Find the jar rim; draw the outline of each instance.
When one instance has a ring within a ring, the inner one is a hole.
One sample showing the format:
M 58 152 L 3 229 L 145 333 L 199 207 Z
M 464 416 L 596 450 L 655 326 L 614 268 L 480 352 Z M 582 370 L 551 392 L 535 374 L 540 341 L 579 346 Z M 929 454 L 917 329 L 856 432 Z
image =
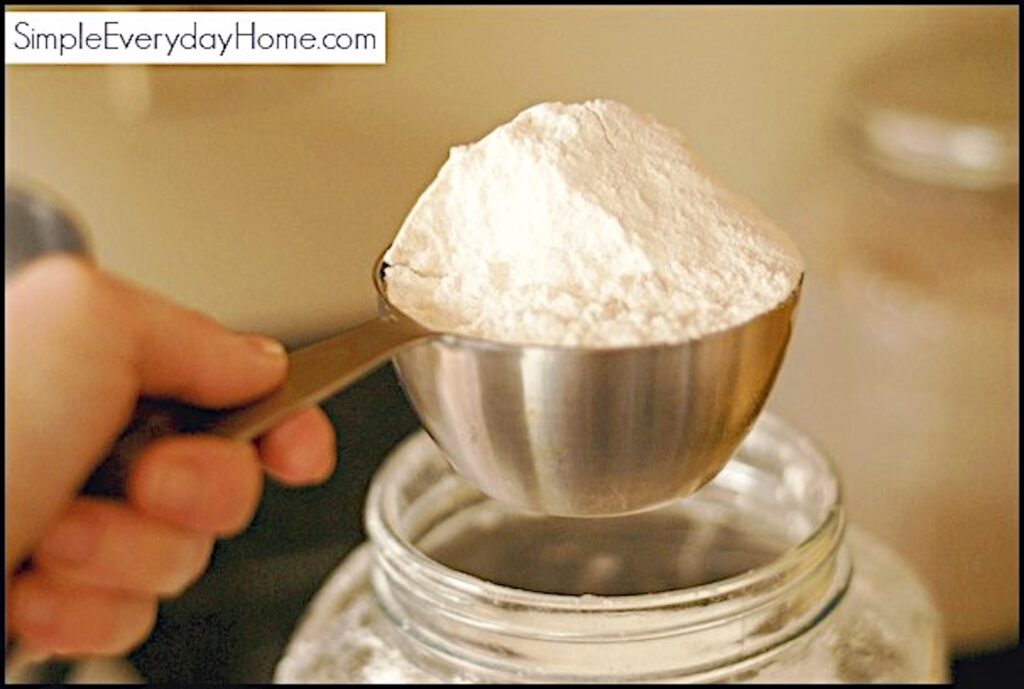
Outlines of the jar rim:
M 744 592 L 761 590 L 769 582 L 797 569 L 810 557 L 820 560 L 834 553 L 842 539 L 846 527 L 835 463 L 817 442 L 771 413 L 764 411 L 754 427 L 763 432 L 798 442 L 805 456 L 813 457 L 823 475 L 829 478 L 831 495 L 819 521 L 804 538 L 764 565 L 718 580 L 675 590 L 647 593 L 616 595 L 566 594 L 532 591 L 496 583 L 449 567 L 433 559 L 415 545 L 395 524 L 396 515 L 389 514 L 386 502 L 398 488 L 397 473 L 407 469 L 394 459 L 402 458 L 402 450 L 424 437 L 417 432 L 403 440 L 374 478 L 366 501 L 365 522 L 371 540 L 376 546 L 394 554 L 400 552 L 404 562 L 432 580 L 443 580 L 445 585 L 504 605 L 581 612 L 621 613 L 657 609 L 698 607 L 714 600 L 730 598 Z

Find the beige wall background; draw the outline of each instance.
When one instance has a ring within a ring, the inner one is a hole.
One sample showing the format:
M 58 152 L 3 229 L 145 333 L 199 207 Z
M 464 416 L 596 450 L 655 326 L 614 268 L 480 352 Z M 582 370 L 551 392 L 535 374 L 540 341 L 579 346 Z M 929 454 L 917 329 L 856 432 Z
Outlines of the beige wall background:
M 210 314 L 232 326 L 299 340 L 336 330 L 373 313 L 370 267 L 453 145 L 474 140 L 536 101 L 611 97 L 647 111 L 684 132 L 726 181 L 771 212 L 781 205 L 823 137 L 827 112 L 846 72 L 878 48 L 907 35 L 978 17 L 992 10 L 917 7 L 669 8 L 464 8 L 402 7 L 388 10 L 388 62 L 386 66 L 286 67 L 75 67 L 21 66 L 6 68 L 5 163 L 8 175 L 41 181 L 63 196 L 87 224 L 98 259 L 106 268 Z

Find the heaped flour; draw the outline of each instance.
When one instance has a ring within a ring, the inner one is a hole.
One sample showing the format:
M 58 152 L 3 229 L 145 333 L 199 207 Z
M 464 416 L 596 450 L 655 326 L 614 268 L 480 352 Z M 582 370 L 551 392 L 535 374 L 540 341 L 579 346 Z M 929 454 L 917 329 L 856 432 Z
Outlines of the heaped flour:
M 505 342 L 599 348 L 680 342 L 737 325 L 779 304 L 791 293 L 803 271 L 802 261 L 792 241 L 750 202 L 721 187 L 689 149 L 681 134 L 622 104 L 604 99 L 575 104 L 545 103 L 527 109 L 474 144 L 456 147 L 410 212 L 385 258 L 387 297 L 392 303 L 429 328 Z

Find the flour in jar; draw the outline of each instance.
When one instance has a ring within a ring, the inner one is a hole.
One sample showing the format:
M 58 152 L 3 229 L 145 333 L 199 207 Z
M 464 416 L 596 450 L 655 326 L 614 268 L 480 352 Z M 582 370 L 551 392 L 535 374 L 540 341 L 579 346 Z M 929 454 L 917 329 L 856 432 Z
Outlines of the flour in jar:
M 476 143 L 453 148 L 436 177 L 414 205 L 386 255 L 385 284 L 390 302 L 429 328 L 501 342 L 602 348 L 681 342 L 738 325 L 780 304 L 790 295 L 803 273 L 802 259 L 789 237 L 750 202 L 720 185 L 676 131 L 618 102 L 598 99 L 580 104 L 545 103 L 529 108 Z

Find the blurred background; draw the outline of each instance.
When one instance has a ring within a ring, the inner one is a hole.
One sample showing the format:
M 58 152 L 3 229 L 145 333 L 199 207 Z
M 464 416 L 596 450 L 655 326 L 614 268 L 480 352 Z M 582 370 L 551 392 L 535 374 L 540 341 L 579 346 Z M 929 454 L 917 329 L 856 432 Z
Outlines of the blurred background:
M 453 145 L 476 140 L 532 103 L 604 97 L 620 100 L 681 130 L 727 185 L 749 196 L 792 234 L 807 256 L 808 274 L 794 342 L 769 405 L 821 441 L 838 462 L 851 519 L 884 539 L 923 575 L 943 610 L 959 679 L 1013 662 L 1019 638 L 1018 425 L 1018 106 L 1018 7 L 911 7 L 670 8 L 524 8 L 388 7 L 388 53 L 386 66 L 276 67 L 27 66 L 5 67 L 6 178 L 41 182 L 61 196 L 84 221 L 100 265 L 241 329 L 264 332 L 298 344 L 357 323 L 375 310 L 370 268 Z M 131 657 L 135 669 L 151 681 L 266 681 L 310 595 L 349 549 L 362 540 L 360 510 L 367 481 L 384 454 L 416 424 L 388 368 L 326 404 L 340 434 L 341 471 L 325 487 L 295 494 L 272 487 L 251 531 L 218 547 L 210 575 L 178 601 L 164 605 L 155 637 Z

